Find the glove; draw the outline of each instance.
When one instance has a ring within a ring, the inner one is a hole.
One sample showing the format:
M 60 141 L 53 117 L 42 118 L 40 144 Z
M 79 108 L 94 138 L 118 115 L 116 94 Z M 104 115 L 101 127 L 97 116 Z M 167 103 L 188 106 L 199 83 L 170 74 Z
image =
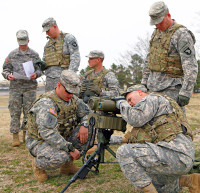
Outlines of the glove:
M 191 98 L 181 95 L 179 95 L 177 100 L 177 104 L 178 103 L 180 107 L 182 107 L 188 104 L 190 99 Z
M 46 63 L 43 61 L 39 59 L 35 61 L 34 64 L 38 65 L 43 72 L 46 68 Z
M 94 84 L 90 84 L 88 87 L 88 89 L 98 95 L 100 95 L 101 90 L 98 86 Z

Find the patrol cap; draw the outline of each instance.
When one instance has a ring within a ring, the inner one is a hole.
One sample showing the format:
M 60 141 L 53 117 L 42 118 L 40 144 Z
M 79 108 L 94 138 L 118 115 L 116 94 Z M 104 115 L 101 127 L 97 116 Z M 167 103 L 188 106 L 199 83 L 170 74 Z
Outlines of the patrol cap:
M 25 30 L 19 30 L 19 32 L 18 30 L 16 34 L 17 40 L 19 45 L 27 45 L 29 40 L 28 32 Z
M 136 91 L 141 90 L 143 92 L 147 93 L 147 89 L 144 85 L 140 84 L 136 84 L 138 85 L 134 85 L 128 88 L 126 92 L 122 94 L 122 95 L 126 97 L 127 94 L 133 91 Z
M 160 2 L 155 2 L 151 7 L 149 11 L 149 15 L 151 19 L 150 20 L 150 25 L 156 25 L 160 23 L 161 23 L 164 18 L 164 17 L 169 11 L 167 5 L 162 1 L 158 1 Z
M 102 51 L 98 50 L 94 50 L 90 52 L 88 56 L 85 57 L 92 58 L 100 58 L 104 59 L 104 53 Z
M 42 25 L 43 29 L 43 32 L 45 32 L 49 30 L 52 25 L 57 25 L 55 19 L 51 17 L 50 17 L 44 21 Z
M 78 76 L 74 71 L 70 70 L 63 70 L 60 77 L 60 82 L 65 88 L 65 89 L 71 93 L 78 95 L 80 91 L 80 80 Z

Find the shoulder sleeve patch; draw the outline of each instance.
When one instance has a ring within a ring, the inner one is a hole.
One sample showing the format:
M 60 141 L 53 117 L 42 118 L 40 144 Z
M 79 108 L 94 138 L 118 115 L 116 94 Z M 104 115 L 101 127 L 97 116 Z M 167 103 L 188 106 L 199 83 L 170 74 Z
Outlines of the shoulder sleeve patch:
M 49 128 L 52 129 L 50 128 L 55 128 L 57 124 L 57 117 L 56 117 L 50 113 L 48 113 L 46 117 L 46 121 L 45 125 Z
M 53 109 L 51 108 L 50 107 L 49 112 L 57 117 L 57 112 Z
M 5 63 L 8 63 L 10 60 L 7 56 L 5 59 Z

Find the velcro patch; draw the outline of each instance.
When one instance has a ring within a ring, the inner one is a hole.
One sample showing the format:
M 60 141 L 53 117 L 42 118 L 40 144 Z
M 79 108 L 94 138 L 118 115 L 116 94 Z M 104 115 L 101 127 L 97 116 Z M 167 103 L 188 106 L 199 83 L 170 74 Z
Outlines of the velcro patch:
M 185 54 L 187 55 L 191 55 L 192 52 L 190 48 L 188 46 L 184 51 Z
M 57 113 L 54 109 L 50 108 L 49 112 L 57 117 Z

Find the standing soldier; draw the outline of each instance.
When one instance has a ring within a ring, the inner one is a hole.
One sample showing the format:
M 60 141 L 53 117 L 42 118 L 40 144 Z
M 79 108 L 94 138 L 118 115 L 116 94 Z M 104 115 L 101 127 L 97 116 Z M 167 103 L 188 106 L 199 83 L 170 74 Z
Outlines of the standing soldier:
M 28 32 L 25 30 L 19 30 L 16 34 L 17 39 L 19 47 L 11 52 L 5 60 L 3 66 L 3 70 L 2 74 L 4 78 L 10 81 L 9 102 L 9 109 L 11 117 L 10 128 L 10 132 L 13 133 L 13 146 L 20 146 L 19 135 L 19 131 L 23 129 L 23 142 L 25 142 L 25 129 L 24 125 L 26 121 L 26 115 L 32 103 L 36 99 L 36 95 L 37 83 L 36 78 L 41 77 L 42 73 L 37 65 L 34 65 L 35 71 L 30 77 L 30 79 L 21 79 L 17 78 L 15 74 L 18 74 L 25 77 L 26 75 L 23 67 L 23 63 L 28 62 L 33 62 L 40 59 L 38 53 L 28 47 L 29 39 Z M 20 128 L 20 118 L 22 108 L 23 110 L 23 116 L 24 114 L 23 121 Z
M 164 2 L 160 1 L 153 4 L 150 9 L 149 14 L 151 19 L 150 24 L 156 26 L 156 28 L 152 35 L 150 43 L 150 51 L 148 57 L 148 61 L 144 67 L 143 72 L 143 78 L 141 82 L 144 85 L 148 88 L 150 92 L 161 92 L 169 96 L 178 102 L 178 104 L 182 107 L 188 104 L 193 91 L 194 85 L 195 84 L 198 72 L 198 67 L 197 62 L 195 56 L 195 51 L 194 46 L 195 42 L 195 38 L 192 32 L 182 25 L 178 24 L 172 19 L 167 6 Z
M 109 70 L 105 69 L 104 65 L 103 67 L 104 54 L 102 51 L 96 50 L 92 50 L 87 57 L 89 58 L 88 63 L 89 63 L 89 67 L 94 69 L 87 72 L 82 76 L 81 81 L 81 88 L 80 97 L 83 98 L 84 102 L 87 103 L 91 96 L 105 96 L 112 97 L 119 96 L 120 94 L 119 82 L 118 82 L 117 78 L 113 72 Z
M 48 41 L 44 49 L 44 52 L 43 59 L 46 64 L 45 74 L 46 76 L 46 81 L 45 92 L 55 89 L 57 85 L 61 72 L 65 69 L 69 69 L 74 71 L 78 71 L 78 68 L 80 64 L 80 56 L 79 49 L 77 41 L 73 35 L 60 31 L 54 18 L 49 18 L 44 21 L 42 25 L 44 33 L 45 31 L 48 36 L 47 37 Z

